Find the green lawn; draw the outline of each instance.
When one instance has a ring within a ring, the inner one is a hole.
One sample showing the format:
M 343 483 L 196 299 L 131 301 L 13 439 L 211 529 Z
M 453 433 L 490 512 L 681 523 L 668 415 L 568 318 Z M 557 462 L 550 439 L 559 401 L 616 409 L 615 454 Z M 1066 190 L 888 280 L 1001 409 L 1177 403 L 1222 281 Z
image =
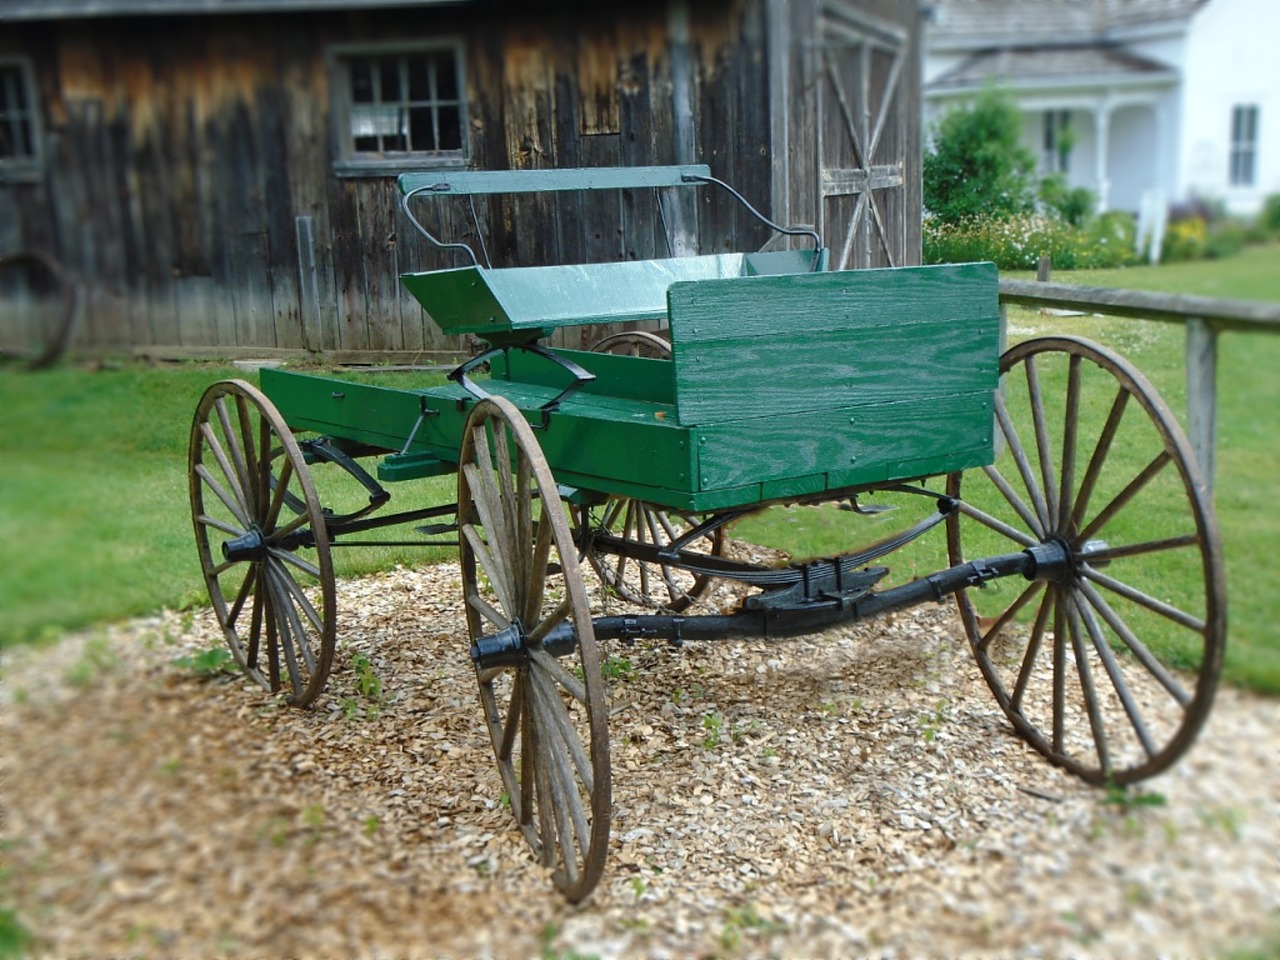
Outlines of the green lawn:
M 188 502 L 186 458 L 191 419 L 200 395 L 209 384 L 226 377 L 247 377 L 243 371 L 207 364 L 186 364 L 161 368 L 126 364 L 97 371 L 68 366 L 39 374 L 0 368 L 0 613 L 0 646 L 48 637 L 97 622 L 207 602 L 197 562 Z M 408 548 L 334 552 L 338 572 L 349 574 L 442 556 Z M 353 482 L 333 483 L 335 467 L 314 470 L 325 504 L 349 510 L 363 494 Z M 451 492 L 445 490 L 432 503 L 447 502 Z
M 70 366 L 38 375 L 0 368 L 0 645 L 24 642 L 102 621 L 203 602 L 187 504 L 186 449 L 191 415 L 202 390 L 215 379 L 244 373 L 203 363 L 160 368 L 126 364 L 98 371 Z M 1227 675 L 1232 682 L 1280 693 L 1280 638 L 1272 552 L 1280 537 L 1280 520 L 1271 505 L 1280 497 L 1280 447 L 1272 416 L 1280 404 L 1280 337 L 1230 333 L 1221 338 L 1217 506 L 1225 544 L 1231 604 Z M 1226 260 L 1153 268 L 1057 274 L 1061 282 L 1280 300 L 1280 247 L 1269 245 Z M 1179 325 L 1089 317 L 1053 318 L 1016 310 L 1010 318 L 1017 337 L 1047 331 L 1077 332 L 1117 347 L 1151 378 L 1180 416 L 1184 413 L 1183 333 Z M 895 513 L 874 519 L 802 508 L 773 510 L 762 520 L 741 523 L 737 533 L 805 554 L 831 554 L 890 533 L 897 522 Z M 937 530 L 891 561 L 899 578 L 945 567 L 945 538 Z M 443 557 L 405 548 L 336 554 L 342 574 Z M 451 498 L 448 479 L 429 490 L 415 484 L 392 488 L 398 509 L 443 502 Z

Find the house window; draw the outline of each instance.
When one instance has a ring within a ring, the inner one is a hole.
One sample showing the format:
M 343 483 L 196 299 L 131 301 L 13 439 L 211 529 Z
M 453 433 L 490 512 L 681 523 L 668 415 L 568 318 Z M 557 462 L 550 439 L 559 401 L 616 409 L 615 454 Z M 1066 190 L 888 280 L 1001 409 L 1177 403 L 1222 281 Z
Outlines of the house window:
M 40 147 L 39 118 L 34 95 L 34 87 L 29 61 L 17 58 L 0 58 L 0 179 L 39 173 Z
M 1046 111 L 1044 115 L 1043 162 L 1046 173 L 1069 173 L 1069 158 L 1074 139 L 1071 129 L 1071 111 Z
M 1229 162 L 1229 182 L 1232 187 L 1252 187 L 1255 183 L 1255 168 L 1257 145 L 1258 121 L 1258 107 L 1254 105 L 1240 105 L 1233 108 L 1231 126 L 1231 140 Z
M 334 51 L 334 132 L 339 164 L 355 170 L 377 167 L 420 166 L 424 163 L 458 163 L 464 160 L 466 122 L 461 52 L 457 45 L 438 45 L 407 48 L 341 48 Z

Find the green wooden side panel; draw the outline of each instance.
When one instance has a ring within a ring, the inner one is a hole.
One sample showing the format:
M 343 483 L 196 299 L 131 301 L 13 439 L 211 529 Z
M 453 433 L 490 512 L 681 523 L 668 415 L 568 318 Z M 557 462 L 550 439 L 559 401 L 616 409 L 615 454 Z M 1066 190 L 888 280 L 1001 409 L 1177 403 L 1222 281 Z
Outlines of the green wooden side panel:
M 473 171 L 452 170 L 401 174 L 397 182 L 402 195 L 418 189 L 435 194 L 452 195 L 540 192 L 699 186 L 700 182 L 685 177 L 708 177 L 711 171 L 706 164 L 686 165 Z
M 559 482 L 604 492 L 645 491 L 658 502 L 683 502 L 681 496 L 695 486 L 694 457 L 688 431 L 676 425 L 673 408 L 609 397 L 577 397 L 566 402 L 537 437 Z M 408 451 L 412 454 L 426 453 L 456 465 L 464 426 L 474 400 L 462 388 L 451 385 L 417 391 L 353 383 L 320 376 L 263 369 L 261 384 L 293 430 L 316 432 L 400 452 L 418 420 L 423 402 L 431 413 L 422 422 Z M 560 391 L 551 388 L 488 380 L 478 384 L 514 402 L 534 424 L 542 423 L 538 409 Z M 399 472 L 393 463 L 385 479 L 413 478 L 417 474 L 411 467 Z
M 936 399 L 928 399 L 782 415 L 765 420 L 745 420 L 713 425 L 695 430 L 698 454 L 699 490 L 706 491 L 755 483 L 769 484 L 771 490 L 781 489 L 778 483 L 818 470 L 825 474 L 828 489 L 943 472 L 992 461 L 993 396 L 987 391 L 949 397 L 943 410 Z
M 660 404 L 665 407 L 662 416 L 675 416 L 674 366 L 668 360 L 560 349 L 556 353 L 594 374 L 597 379 L 579 388 L 581 396 L 605 396 Z M 491 361 L 491 374 L 494 380 L 507 380 L 562 389 L 572 380 L 567 371 L 540 357 L 515 349 L 498 355 Z
M 471 333 L 481 335 L 525 330 L 535 337 L 558 326 L 663 319 L 667 316 L 667 290 L 675 283 L 741 277 L 750 273 L 775 274 L 798 269 L 809 271 L 814 251 L 784 251 L 766 254 L 729 253 L 704 256 L 607 263 L 490 269 L 474 266 L 401 275 L 402 283 L 444 331 L 451 334 Z
M 777 415 L 992 390 L 998 379 L 999 328 L 996 272 L 990 264 L 808 274 L 674 285 L 669 292 L 678 413 L 682 425 L 699 425 L 751 418 L 777 419 Z M 756 427 L 772 437 L 774 429 L 762 422 Z

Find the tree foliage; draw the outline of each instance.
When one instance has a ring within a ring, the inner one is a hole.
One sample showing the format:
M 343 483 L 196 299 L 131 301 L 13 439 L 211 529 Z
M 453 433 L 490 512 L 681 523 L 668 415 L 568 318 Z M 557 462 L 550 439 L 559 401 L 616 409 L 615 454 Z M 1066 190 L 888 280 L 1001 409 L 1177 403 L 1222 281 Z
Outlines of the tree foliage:
M 978 216 L 1000 219 L 1032 211 L 1035 197 L 1035 158 L 1021 142 L 1022 120 L 1016 105 L 1009 96 L 994 88 L 987 88 L 972 103 L 951 110 L 942 117 L 934 133 L 932 149 L 925 155 L 923 166 L 923 192 L 925 207 L 943 223 L 955 223 Z

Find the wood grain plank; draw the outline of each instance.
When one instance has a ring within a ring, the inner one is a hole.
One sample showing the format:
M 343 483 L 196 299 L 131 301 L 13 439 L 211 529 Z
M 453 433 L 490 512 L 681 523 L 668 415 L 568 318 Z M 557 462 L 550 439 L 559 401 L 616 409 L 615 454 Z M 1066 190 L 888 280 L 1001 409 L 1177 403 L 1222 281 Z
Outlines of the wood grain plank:
M 992 395 L 990 390 L 938 399 L 934 398 L 784 415 L 720 424 L 696 430 L 700 491 L 797 477 L 820 471 L 839 478 L 837 486 L 895 478 L 899 463 L 925 460 L 939 464 L 939 472 L 952 469 L 951 463 L 967 463 L 978 453 L 990 459 L 992 439 Z
M 779 336 L 707 341 L 678 355 L 679 422 L 690 425 L 772 416 L 776 414 L 890 402 L 994 389 L 998 378 L 999 317 L 950 320 L 944 314 L 936 320 L 912 320 L 889 324 L 861 322 L 844 330 L 821 331 L 805 336 Z

